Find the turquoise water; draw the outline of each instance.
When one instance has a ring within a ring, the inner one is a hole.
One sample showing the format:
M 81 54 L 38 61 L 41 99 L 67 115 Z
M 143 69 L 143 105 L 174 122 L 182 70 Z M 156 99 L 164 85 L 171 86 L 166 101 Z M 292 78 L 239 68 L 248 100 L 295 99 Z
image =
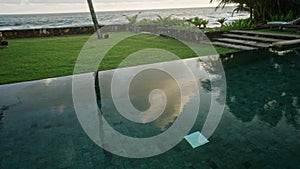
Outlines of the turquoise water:
M 29 168 L 104 168 L 111 169 L 134 168 L 138 169 L 165 168 L 191 169 L 208 168 L 259 168 L 263 169 L 280 168 L 300 168 L 300 105 L 299 101 L 300 93 L 300 55 L 294 52 L 283 55 L 278 55 L 267 52 L 243 52 L 243 53 L 223 58 L 227 83 L 227 98 L 225 110 L 221 121 L 217 129 L 209 139 L 210 143 L 194 149 L 184 140 L 166 153 L 151 158 L 139 159 L 134 159 L 117 156 L 104 151 L 92 142 L 83 131 L 74 112 L 71 93 L 71 77 L 66 77 L 14 84 L 0 86 L 1 123 L 0 128 L 0 169 Z M 121 117 L 113 118 L 110 124 L 119 131 L 128 134 L 136 133 L 138 137 L 148 136 L 166 130 L 176 118 L 176 114 L 173 118 L 163 117 L 167 123 L 151 124 L 145 129 L 140 131 L 135 124 L 128 124 Z M 198 119 L 191 132 L 199 130 L 203 124 L 203 117 L 210 106 L 205 94 L 215 91 L 209 87 L 209 82 L 201 81 L 200 91 L 204 95 L 201 101 Z M 117 113 L 109 98 L 103 98 L 103 111 L 108 115 Z M 175 96 L 171 102 L 174 110 L 181 111 L 175 108 L 178 102 Z M 139 109 L 143 109 L 147 105 L 140 99 L 133 102 L 141 103 Z M 190 63 L 196 65 L 200 60 L 191 58 Z M 159 85 L 169 86 L 166 82 Z M 128 126 L 133 128 L 129 131 Z

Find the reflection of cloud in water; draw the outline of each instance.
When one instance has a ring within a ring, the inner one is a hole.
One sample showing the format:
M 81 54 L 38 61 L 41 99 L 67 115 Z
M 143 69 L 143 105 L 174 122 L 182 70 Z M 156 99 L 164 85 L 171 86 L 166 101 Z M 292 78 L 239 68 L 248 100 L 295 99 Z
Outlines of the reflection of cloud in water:
M 64 104 L 62 104 L 60 105 L 54 106 L 51 108 L 52 112 L 56 112 L 57 114 L 61 114 L 65 112 L 65 109 L 68 107 Z
M 130 103 L 139 111 L 143 112 L 150 109 L 149 94 L 154 90 L 160 90 L 166 95 L 166 107 L 161 116 L 153 121 L 152 125 L 160 130 L 164 131 L 175 121 L 177 116 L 182 112 L 185 106 L 191 102 L 191 99 L 196 95 L 199 88 L 197 85 L 197 79 L 193 79 L 186 69 L 186 65 L 180 61 L 175 61 L 169 62 L 138 66 L 139 68 L 136 67 L 124 68 L 119 69 L 124 73 L 118 78 L 122 83 L 122 79 L 125 81 L 129 79 L 132 75 L 136 74 L 130 82 L 129 89 L 129 94 L 126 90 L 126 83 L 118 84 L 122 89 L 118 91 L 118 100 L 123 100 L 128 94 L 130 99 Z M 112 97 L 110 92 L 111 90 L 112 71 L 100 72 L 99 78 L 101 86 L 101 97 L 103 101 L 104 111 L 111 111 L 105 108 L 107 104 Z M 197 71 L 197 60 L 190 61 L 188 67 Z M 151 105 L 154 107 L 153 111 L 155 111 L 164 104 L 156 100 L 156 104 Z M 183 88 L 184 92 L 181 93 L 179 85 Z M 140 121 L 147 121 L 147 119 L 142 119 L 141 117 Z M 113 118 L 118 119 L 115 114 Z M 112 117 L 108 113 L 107 117 Z M 146 68 L 148 69 L 140 69 L 141 67 Z M 171 72 L 165 72 L 164 70 L 167 70 Z M 148 116 L 144 116 L 143 118 L 148 118 Z M 190 103 L 192 104 L 200 104 L 198 103 Z
M 50 84 L 58 78 L 49 78 L 47 79 L 43 79 L 42 82 L 46 85 L 48 86 Z
M 183 107 L 190 101 L 191 97 L 195 95 L 195 90 L 196 92 L 195 86 L 191 83 L 191 79 L 186 77 L 185 75 L 182 75 L 180 79 L 175 79 L 166 73 L 162 73 L 162 71 L 153 69 L 155 70 L 149 70 L 142 73 L 134 78 L 130 85 L 130 98 L 133 105 L 140 111 L 144 111 L 150 108 L 149 95 L 151 91 L 157 89 L 161 90 L 165 94 L 166 98 L 166 106 L 164 111 L 162 115 L 154 122 L 155 126 L 159 127 L 161 130 L 165 130 L 169 125 L 173 123 L 177 116 L 183 111 Z M 185 89 L 184 93 L 181 93 L 179 86 L 180 84 L 176 82 L 179 81 L 183 84 Z M 163 103 L 157 103 L 156 101 L 157 105 L 151 105 L 157 107 L 161 107 Z M 148 120 L 144 119 L 140 119 L 143 121 Z M 154 111 L 158 109 L 157 108 L 152 110 Z M 177 70 L 180 75 L 181 72 Z
M 162 131 L 166 130 L 166 128 L 176 120 L 176 117 L 182 113 L 185 105 L 189 103 L 193 96 L 195 96 L 195 92 L 193 92 L 197 89 L 191 88 L 190 87 L 188 91 L 187 89 L 185 94 L 184 92 L 181 98 L 180 91 L 173 91 L 176 89 L 172 88 L 168 88 L 173 85 L 175 84 L 171 84 L 173 81 L 170 84 L 170 80 L 169 83 L 167 81 L 165 87 L 167 87 L 164 91 L 166 92 L 168 100 L 168 103 L 165 111 L 160 118 L 156 121 L 155 120 L 155 125 L 161 129 Z M 188 81 L 190 80 L 186 80 L 186 84 L 188 85 Z

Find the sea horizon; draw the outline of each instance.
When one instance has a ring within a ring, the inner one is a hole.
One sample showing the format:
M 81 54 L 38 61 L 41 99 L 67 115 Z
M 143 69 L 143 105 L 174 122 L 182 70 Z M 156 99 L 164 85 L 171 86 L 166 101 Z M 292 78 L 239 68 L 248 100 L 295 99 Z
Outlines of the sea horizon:
M 212 8 L 216 9 L 217 8 L 215 7 L 208 6 L 205 6 L 201 7 L 187 7 L 169 8 L 163 8 L 143 9 L 121 10 L 98 10 L 94 11 L 97 13 L 106 12 L 130 12 L 137 11 L 135 12 L 144 11 L 163 10 L 168 10 L 185 9 L 191 9 L 208 8 Z M 40 12 L 34 13 L 0 13 L 0 16 L 5 15 L 43 15 L 60 14 L 68 14 L 85 13 L 91 13 L 88 11 L 80 11 L 76 12 L 52 12 L 38 13 Z M 230 4 L 232 5 L 228 5 L 224 8 L 231 7 L 235 7 L 237 6 Z M 222 10 L 222 6 L 221 8 L 219 8 L 216 10 Z
M 231 16 L 234 6 L 229 6 L 222 9 L 215 10 L 215 7 L 208 7 L 186 8 L 155 9 L 139 10 L 108 11 L 96 11 L 100 25 L 126 24 L 128 22 L 124 15 L 128 15 L 131 16 L 141 12 L 137 20 L 148 19 L 156 19 L 158 15 L 165 17 L 172 15 L 172 17 L 180 19 L 188 19 L 197 16 L 205 19 L 209 21 L 208 27 L 215 27 L 220 26 L 216 19 L 222 18 L 226 18 L 228 22 L 232 22 L 239 19 L 244 19 L 249 17 L 249 13 L 243 12 Z M 43 13 L 37 14 L 0 14 L 0 30 L 15 30 L 48 28 L 71 27 L 91 26 L 93 23 L 89 12 L 74 12 L 70 13 L 68 12 L 66 13 Z

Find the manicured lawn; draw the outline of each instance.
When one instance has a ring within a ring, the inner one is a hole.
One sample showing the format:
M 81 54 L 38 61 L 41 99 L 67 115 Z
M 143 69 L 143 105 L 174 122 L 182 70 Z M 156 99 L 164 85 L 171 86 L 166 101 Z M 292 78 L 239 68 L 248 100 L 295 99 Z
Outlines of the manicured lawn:
M 0 84 L 4 84 L 32 80 L 69 75 L 73 74 L 73 70 L 78 56 L 82 48 L 91 35 L 78 35 L 76 36 L 55 37 L 45 38 L 34 38 L 14 39 L 8 40 L 9 44 L 9 48 L 0 49 L 0 61 L 1 65 L 0 70 Z M 183 58 L 195 57 L 196 54 L 180 42 L 173 39 L 150 35 L 146 35 L 138 35 L 120 42 L 111 50 L 107 54 L 102 61 L 99 69 L 103 70 L 116 68 L 124 59 L 128 55 L 142 49 L 146 46 L 156 48 L 166 49 L 177 55 L 178 57 Z M 136 62 L 126 64 L 126 66 L 156 62 L 168 60 L 161 57 L 156 56 L 156 57 L 145 59 L 136 59 Z M 218 47 L 215 48 L 218 53 L 234 52 L 235 50 Z M 212 54 L 210 49 L 206 46 L 200 47 L 202 55 Z M 85 72 L 92 71 L 86 68 Z
M 299 32 L 298 34 L 296 28 L 287 28 L 284 30 L 280 30 L 275 28 L 271 30 L 269 29 L 264 29 L 254 30 L 252 31 L 259 32 L 274 33 L 283 34 L 298 35 L 300 35 Z
M 32 80 L 50 77 L 54 77 L 66 75 L 70 75 L 73 71 L 73 68 L 76 61 L 76 58 L 85 41 L 90 37 L 86 35 L 87 36 L 52 37 L 54 38 L 32 38 L 16 39 L 8 40 L 9 44 L 9 47 L 4 49 L 0 49 L 0 61 L 1 65 L 0 70 L 0 84 Z

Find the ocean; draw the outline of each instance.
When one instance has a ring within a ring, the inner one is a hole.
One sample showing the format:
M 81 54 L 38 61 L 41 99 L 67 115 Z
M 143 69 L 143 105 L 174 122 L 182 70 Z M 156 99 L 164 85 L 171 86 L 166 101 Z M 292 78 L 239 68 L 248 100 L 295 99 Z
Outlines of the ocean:
M 172 14 L 172 17 L 182 19 L 186 19 L 191 18 L 197 16 L 209 20 L 208 27 L 215 27 L 220 26 L 216 19 L 223 18 L 227 18 L 227 22 L 232 22 L 235 20 L 247 18 L 249 17 L 249 13 L 245 12 L 237 13 L 232 16 L 232 12 L 235 7 L 231 6 L 223 9 L 218 9 L 216 12 L 214 7 L 198 8 L 174 9 L 147 10 L 142 11 L 121 11 L 101 12 L 97 12 L 97 16 L 99 21 L 99 24 L 103 25 L 118 24 L 123 24 L 128 23 L 124 15 L 134 15 L 141 12 L 137 20 L 148 19 L 156 19 L 158 14 L 163 17 L 168 16 Z M 92 21 L 91 17 L 89 13 L 66 13 L 62 14 L 42 14 L 10 15 L 0 15 L 0 30 L 12 30 L 29 29 L 46 28 L 69 27 L 88 26 L 92 25 Z

